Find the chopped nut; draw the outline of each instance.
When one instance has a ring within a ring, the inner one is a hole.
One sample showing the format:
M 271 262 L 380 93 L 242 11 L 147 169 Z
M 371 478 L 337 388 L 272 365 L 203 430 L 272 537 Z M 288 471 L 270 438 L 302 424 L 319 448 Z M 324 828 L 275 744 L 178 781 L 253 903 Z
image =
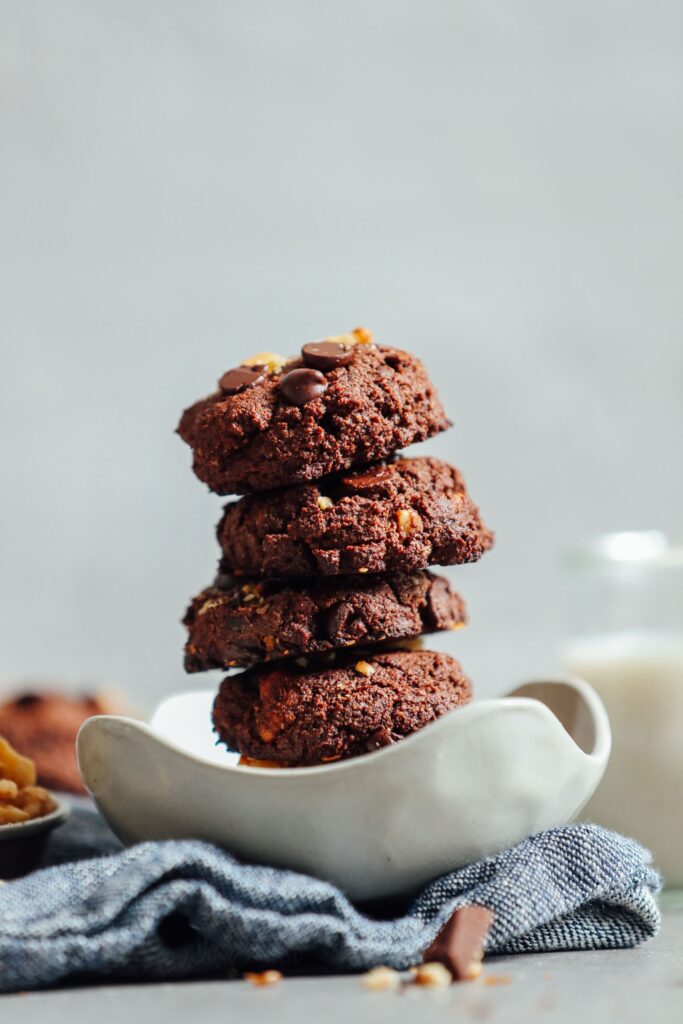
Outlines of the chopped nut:
M 396 518 L 398 523 L 399 531 L 403 536 L 408 536 L 420 530 L 422 526 L 422 521 L 418 513 L 412 509 L 401 509 L 396 512 Z
M 274 650 L 276 646 L 276 642 L 274 637 L 270 635 L 266 635 L 264 638 L 264 644 L 266 651 L 270 653 Z
M 334 503 L 330 497 L 320 495 L 317 499 L 317 505 L 320 510 L 323 511 L 332 507 Z
M 369 572 L 369 569 L 366 567 L 361 567 L 357 570 L 359 574 L 364 574 Z
M 430 962 L 419 965 L 416 969 L 414 975 L 414 983 L 421 986 L 435 988 L 444 988 L 450 986 L 453 980 L 451 972 L 442 964 L 438 962 Z
M 451 623 L 448 628 L 451 631 L 456 631 L 465 627 L 467 623 L 460 621 Z
M 353 329 L 352 334 L 356 342 L 360 344 L 373 344 L 373 336 L 371 331 L 361 327 Z
M 308 659 L 302 656 L 295 659 L 295 663 L 302 668 L 306 668 L 308 665 Z
M 255 609 L 257 615 L 264 615 L 268 611 L 269 605 L 266 603 L 264 603 Z
M 291 361 L 290 358 L 271 352 L 262 352 L 243 360 L 241 365 L 246 367 L 257 366 L 264 366 L 270 374 L 276 373 L 286 364 Z
M 377 966 L 369 971 L 364 975 L 362 980 L 365 987 L 372 991 L 384 991 L 395 990 L 399 988 L 401 984 L 401 978 L 400 973 L 393 969 L 385 966 Z
M 210 598 L 200 607 L 196 613 L 197 617 L 202 616 L 213 608 L 219 607 L 225 603 L 225 598 Z
M 390 650 L 416 651 L 420 651 L 424 649 L 424 640 L 422 636 L 407 638 L 392 642 L 390 646 Z
M 483 984 L 490 986 L 502 986 L 510 984 L 511 979 L 509 975 L 486 975 L 483 979 Z
M 259 987 L 270 986 L 279 982 L 283 979 L 282 972 L 271 969 L 261 972 L 245 972 L 244 979 L 254 985 Z
M 375 672 L 376 668 L 364 660 L 359 660 L 354 667 L 357 672 L 367 677 L 371 677 Z
M 35 784 L 36 778 L 35 764 L 32 760 L 18 753 L 4 738 L 0 736 L 0 826 L 16 824 L 46 815 L 55 810 L 55 803 L 47 790 Z
M 250 603 L 257 600 L 258 595 L 252 592 L 246 592 L 243 597 L 243 601 L 246 605 L 246 603 Z
M 5 738 L 0 737 L 0 776 L 13 782 L 20 788 L 35 785 L 36 779 L 36 771 L 34 761 L 18 753 Z
M 4 779 L 0 778 L 0 801 L 12 801 L 18 796 L 19 789 L 16 783 L 9 779 Z

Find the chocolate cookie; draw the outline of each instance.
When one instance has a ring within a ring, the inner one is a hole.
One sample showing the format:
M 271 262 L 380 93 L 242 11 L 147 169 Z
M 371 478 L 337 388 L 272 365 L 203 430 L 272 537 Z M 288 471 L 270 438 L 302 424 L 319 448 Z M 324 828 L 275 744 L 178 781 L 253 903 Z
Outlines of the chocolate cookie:
M 213 720 L 215 731 L 228 747 L 254 759 L 275 761 L 293 766 L 315 765 L 363 754 L 395 742 L 471 700 L 471 687 L 458 662 L 444 653 L 399 651 L 376 653 L 357 661 L 347 653 L 340 656 L 337 664 L 313 672 L 290 664 L 254 669 L 224 680 L 214 703 Z
M 223 552 L 222 571 L 236 575 L 278 577 L 352 574 L 360 571 L 379 572 L 415 571 L 433 564 L 445 565 L 477 561 L 493 542 L 493 536 L 482 523 L 477 506 L 469 498 L 459 470 L 434 458 L 403 458 L 386 465 L 380 463 L 347 474 L 331 476 L 318 483 L 309 483 L 271 492 L 246 496 L 226 507 L 216 533 Z
M 372 343 L 370 333 L 360 329 L 347 336 L 303 346 L 301 357 L 288 362 L 266 352 L 222 376 L 219 391 L 184 411 L 177 432 L 193 448 L 195 474 L 218 494 L 248 493 L 320 478 L 328 474 L 385 458 L 396 450 L 445 430 L 449 423 L 421 362 L 409 353 Z
M 448 580 L 428 572 L 383 577 L 363 576 L 352 579 L 330 579 L 291 585 L 272 581 L 209 587 L 192 601 L 184 619 L 189 635 L 185 650 L 185 668 L 189 672 L 238 666 L 251 666 L 264 661 L 321 654 L 339 648 L 411 637 L 424 633 L 456 628 L 465 624 L 466 618 L 464 602 L 450 587 Z
M 85 793 L 77 766 L 75 744 L 78 731 L 85 720 L 93 715 L 113 713 L 121 709 L 110 703 L 106 696 L 92 696 L 74 697 L 52 692 L 26 692 L 0 705 L 0 734 L 24 754 L 35 760 L 39 784 L 52 788 L 77 793 Z

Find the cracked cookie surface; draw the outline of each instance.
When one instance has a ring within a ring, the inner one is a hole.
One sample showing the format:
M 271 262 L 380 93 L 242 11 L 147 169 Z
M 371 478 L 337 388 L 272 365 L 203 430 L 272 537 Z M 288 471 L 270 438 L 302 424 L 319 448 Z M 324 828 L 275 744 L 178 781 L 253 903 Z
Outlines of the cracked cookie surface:
M 351 579 L 335 578 L 291 584 L 273 581 L 240 583 L 224 581 L 205 590 L 193 600 L 184 618 L 188 633 L 185 655 L 185 667 L 188 672 L 240 666 L 248 667 L 265 661 L 319 655 L 342 648 L 416 637 L 420 634 L 458 628 L 467 622 L 464 601 L 452 588 L 446 578 L 427 572 L 382 577 L 363 575 Z
M 412 443 L 422 441 L 450 426 L 421 360 L 399 349 L 371 344 L 353 344 L 351 359 L 324 372 L 306 367 L 302 357 L 281 365 L 272 361 L 264 370 L 241 367 L 227 373 L 221 379 L 223 389 L 192 405 L 182 416 L 177 432 L 193 451 L 193 467 L 198 478 L 219 494 L 244 494 L 316 479 L 358 465 L 375 462 Z
M 459 470 L 443 461 L 425 458 L 400 458 L 386 465 L 382 463 L 282 490 L 249 495 L 227 505 L 216 532 L 223 552 L 222 571 L 238 575 L 290 578 L 307 576 L 412 571 L 434 566 L 476 562 L 493 543 L 493 535 L 483 524 L 477 506 L 471 501 Z
M 224 679 L 212 709 L 214 728 L 220 739 L 230 748 L 250 758 L 292 766 L 317 765 L 367 753 L 397 741 L 471 700 L 471 687 L 458 662 L 447 654 L 425 651 L 398 651 L 369 654 L 359 663 L 348 652 L 339 656 L 339 664 L 315 671 L 289 664 L 255 669 Z

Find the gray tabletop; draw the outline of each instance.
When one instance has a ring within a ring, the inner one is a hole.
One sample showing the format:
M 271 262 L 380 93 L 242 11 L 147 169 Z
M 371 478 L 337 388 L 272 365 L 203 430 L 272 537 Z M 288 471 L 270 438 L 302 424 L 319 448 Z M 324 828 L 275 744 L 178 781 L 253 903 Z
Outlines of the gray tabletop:
M 358 975 L 287 978 L 271 988 L 255 988 L 242 980 L 148 985 L 117 985 L 0 997 L 0 1018 L 10 1020 L 21 1009 L 21 1024 L 71 1024 L 94 1020 L 99 1024 L 171 1024 L 218 1019 L 228 1021 L 257 1020 L 259 1024 L 285 1024 L 310 1020 L 333 1024 L 352 1021 L 393 1022 L 491 1018 L 498 1022 L 597 1022 L 610 1021 L 664 1024 L 683 1021 L 683 906 L 665 906 L 662 931 L 654 941 L 634 950 L 545 954 L 492 959 L 486 963 L 485 980 L 453 986 L 447 990 L 428 990 L 407 986 L 398 992 L 372 993 L 365 990 Z

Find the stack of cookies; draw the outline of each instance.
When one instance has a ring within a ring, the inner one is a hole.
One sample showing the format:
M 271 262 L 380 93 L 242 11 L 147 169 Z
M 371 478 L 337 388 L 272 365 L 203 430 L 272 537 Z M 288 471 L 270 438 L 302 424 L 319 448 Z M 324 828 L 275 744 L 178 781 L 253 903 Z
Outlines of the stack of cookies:
M 421 362 L 408 352 L 374 344 L 369 332 L 360 328 L 351 333 L 304 345 L 297 359 L 261 353 L 221 376 L 218 391 L 185 410 L 177 432 L 193 449 L 195 474 L 215 493 L 245 495 L 226 506 L 217 531 L 222 554 L 215 582 L 192 601 L 184 620 L 188 633 L 184 663 L 188 672 L 240 668 L 247 670 L 224 679 L 214 704 L 213 721 L 218 738 L 250 765 L 289 767 L 327 763 L 366 753 L 395 742 L 471 699 L 471 687 L 455 658 L 421 649 L 422 634 L 461 628 L 466 622 L 465 603 L 446 578 L 427 571 L 429 566 L 475 562 L 493 542 L 456 468 L 436 459 L 397 457 L 397 450 L 445 430 L 450 424 Z

